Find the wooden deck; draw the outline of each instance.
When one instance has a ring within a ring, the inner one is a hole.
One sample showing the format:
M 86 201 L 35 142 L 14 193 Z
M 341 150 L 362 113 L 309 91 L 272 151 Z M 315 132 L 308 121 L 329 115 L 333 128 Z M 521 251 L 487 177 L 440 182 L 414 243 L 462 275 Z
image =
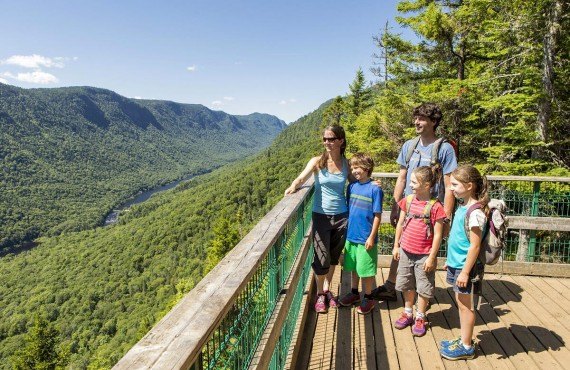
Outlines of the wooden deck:
M 312 309 L 303 327 L 301 349 L 293 368 L 300 369 L 492 369 L 570 369 L 570 352 L 567 344 L 570 340 L 570 279 L 486 274 L 484 283 L 483 300 L 477 315 L 474 335 L 477 345 L 477 358 L 467 361 L 450 361 L 440 358 L 438 350 L 440 340 L 459 337 L 459 319 L 452 291 L 445 282 L 445 273 L 438 270 L 436 280 L 436 292 L 427 315 L 431 325 L 426 335 L 420 338 L 413 337 L 409 328 L 401 331 L 393 328 L 393 323 L 403 309 L 403 303 L 400 296 L 397 302 L 380 302 L 371 314 L 364 316 L 357 314 L 355 308 L 332 309 L 326 314 L 316 315 Z M 350 290 L 349 274 L 343 274 L 342 280 L 338 269 L 332 290 L 345 292 Z M 387 275 L 387 268 L 379 269 L 377 277 L 379 285 Z

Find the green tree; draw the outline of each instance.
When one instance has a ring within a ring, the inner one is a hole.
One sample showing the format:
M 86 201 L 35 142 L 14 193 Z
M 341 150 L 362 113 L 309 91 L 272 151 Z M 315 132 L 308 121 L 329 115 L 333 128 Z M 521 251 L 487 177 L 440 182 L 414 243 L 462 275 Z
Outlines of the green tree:
M 222 216 L 214 223 L 213 232 L 214 235 L 209 244 L 206 265 L 206 271 L 208 271 L 215 267 L 220 260 L 238 243 L 241 238 L 235 223 L 226 216 Z
M 337 96 L 329 106 L 325 109 L 323 113 L 322 126 L 325 127 L 331 125 L 340 125 L 343 118 L 346 114 L 346 105 L 344 101 L 341 96 Z
M 16 352 L 12 358 L 13 367 L 16 369 L 25 369 L 52 370 L 64 365 L 64 356 L 60 353 L 58 353 L 57 344 L 59 334 L 56 328 L 51 323 L 41 316 L 36 315 L 33 325 L 25 338 L 26 344 L 22 349 Z
M 349 86 L 350 90 L 350 96 L 348 100 L 348 104 L 352 114 L 357 117 L 363 112 L 369 108 L 373 105 L 372 98 L 372 94 L 371 90 L 366 88 L 366 82 L 364 74 L 361 68 L 359 68 L 353 81 Z

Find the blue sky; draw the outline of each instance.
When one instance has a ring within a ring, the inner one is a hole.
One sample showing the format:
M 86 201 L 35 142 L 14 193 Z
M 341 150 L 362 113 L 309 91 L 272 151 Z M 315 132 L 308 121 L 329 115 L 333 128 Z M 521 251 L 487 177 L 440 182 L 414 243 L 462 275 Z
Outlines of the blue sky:
M 127 97 L 168 100 L 184 103 L 198 103 L 213 109 L 235 114 L 258 112 L 274 114 L 289 123 L 317 108 L 323 102 L 337 95 L 345 95 L 358 67 L 362 67 L 369 80 L 375 78 L 369 71 L 375 47 L 372 39 L 388 21 L 395 28 L 396 0 L 323 1 L 319 0 L 185 1 L 36 1 L 20 0 L 3 3 L 0 27 L 2 46 L 0 50 L 0 82 L 26 87 L 94 86 L 112 90 Z

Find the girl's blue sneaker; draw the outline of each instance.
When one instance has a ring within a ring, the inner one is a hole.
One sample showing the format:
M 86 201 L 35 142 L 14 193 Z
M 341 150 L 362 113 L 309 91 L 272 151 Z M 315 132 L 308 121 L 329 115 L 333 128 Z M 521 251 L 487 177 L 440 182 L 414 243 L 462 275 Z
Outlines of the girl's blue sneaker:
M 440 353 L 442 357 L 451 360 L 458 360 L 473 359 L 475 356 L 475 346 L 473 345 L 467 350 L 460 341 L 458 342 L 454 342 L 447 347 L 441 348 Z
M 448 340 L 442 340 L 440 343 L 440 348 L 446 348 L 453 344 L 453 343 L 460 342 L 461 342 L 461 337 L 459 337 L 454 339 Z

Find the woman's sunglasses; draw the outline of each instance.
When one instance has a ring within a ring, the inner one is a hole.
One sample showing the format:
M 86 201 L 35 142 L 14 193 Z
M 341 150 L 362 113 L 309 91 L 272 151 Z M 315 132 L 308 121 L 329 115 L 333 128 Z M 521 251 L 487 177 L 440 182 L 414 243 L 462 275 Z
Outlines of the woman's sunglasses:
M 339 138 L 336 137 L 324 137 L 322 138 L 323 142 L 333 142 Z

